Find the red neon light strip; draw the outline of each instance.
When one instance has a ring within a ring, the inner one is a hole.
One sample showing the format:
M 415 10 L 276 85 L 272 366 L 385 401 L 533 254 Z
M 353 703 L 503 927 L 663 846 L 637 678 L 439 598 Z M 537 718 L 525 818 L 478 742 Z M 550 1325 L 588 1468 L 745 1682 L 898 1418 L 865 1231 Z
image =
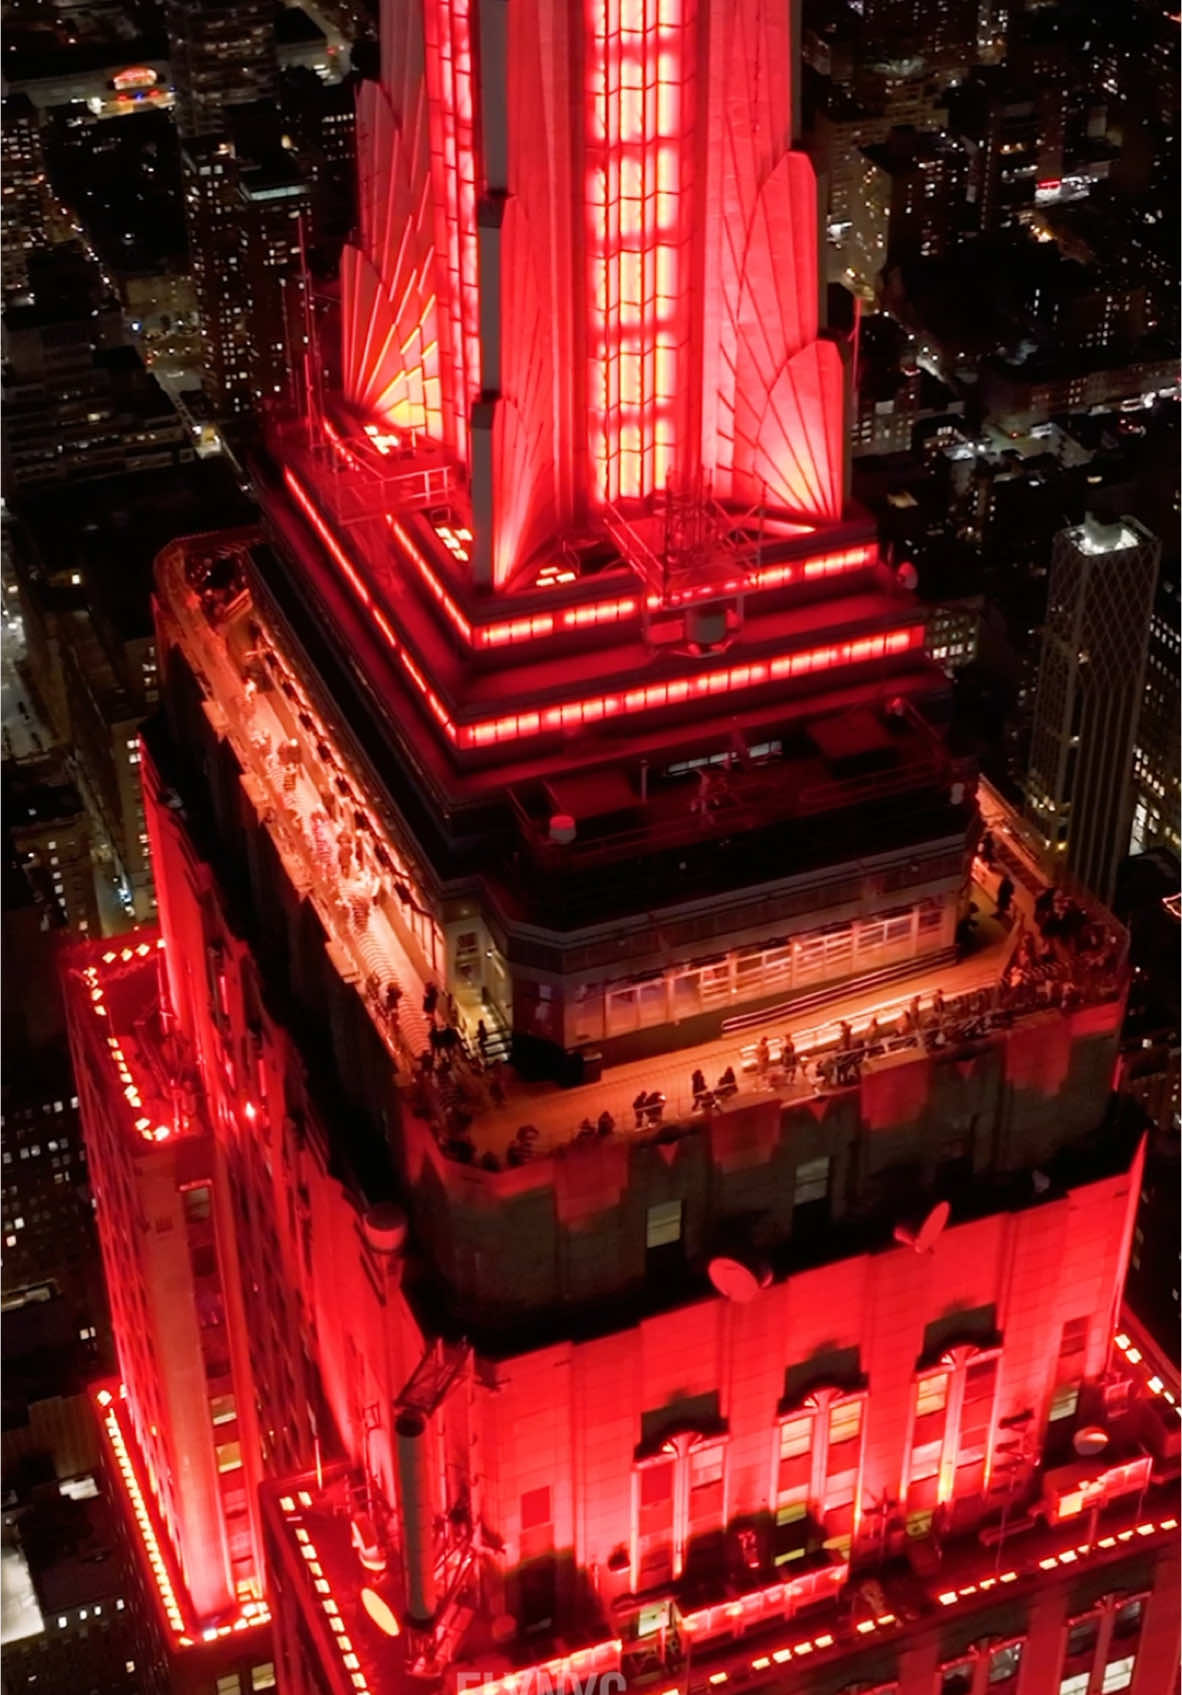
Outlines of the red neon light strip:
M 469 645 L 484 649 L 552 636 L 556 627 L 554 614 L 543 613 L 495 625 L 472 625 L 456 603 L 404 526 L 392 515 L 387 514 L 386 523 L 453 626 Z M 722 586 L 726 592 L 751 593 L 868 567 L 878 559 L 877 544 L 870 543 L 762 568 Z M 627 620 L 641 612 L 641 600 L 628 596 L 568 608 L 558 616 L 558 627 L 568 630 Z M 355 469 L 364 470 L 360 460 L 351 451 L 327 418 L 322 427 L 336 455 Z M 679 605 L 718 594 L 717 584 L 696 592 L 675 596 L 669 604 Z M 648 595 L 645 602 L 650 612 L 661 609 L 661 597 Z M 346 574 L 354 568 L 345 565 Z
M 1178 1518 L 1172 1516 L 1143 1522 L 1133 1528 L 1075 1547 L 1017 1569 L 988 1573 L 973 1583 L 939 1593 L 937 1600 L 945 1608 L 1018 1582 L 1020 1578 L 1064 1564 L 1074 1564 L 1097 1552 L 1105 1553 L 1138 1537 L 1169 1534 L 1178 1530 Z M 476 1685 L 470 1695 L 536 1695 L 539 1689 L 550 1685 L 548 1674 L 560 1670 L 569 1675 L 577 1656 L 568 1661 L 541 1662 Z M 838 1638 L 829 1630 L 759 1654 L 749 1662 L 750 1672 L 762 1673 L 838 1646 Z M 749 1610 L 744 1603 L 724 1603 L 687 1616 L 686 1629 L 692 1636 L 715 1613 L 736 1620 Z M 890 1611 L 860 1621 L 853 1627 L 859 1637 L 900 1629 L 903 1621 Z M 746 1666 L 733 1672 L 719 1670 L 709 1674 L 709 1684 L 718 1688 L 732 1681 L 746 1681 L 748 1674 Z M 765 1597 L 781 1603 L 791 1583 L 785 1583 L 744 1598 L 758 1603 Z M 699 1651 L 709 1652 L 724 1645 L 705 1641 Z M 842 1582 L 849 1567 L 833 1568 Z M 848 1641 L 840 1645 L 846 1652 L 851 1645 Z M 881 1688 L 896 1688 L 894 1682 Z
M 289 468 L 284 470 L 284 480 L 325 546 L 359 598 L 368 609 L 373 609 L 372 598 L 359 575 L 329 529 L 324 523 L 312 502 L 297 478 Z
M 449 594 L 405 528 L 391 515 L 386 522 L 428 589 L 455 628 L 469 645 L 481 648 L 513 645 L 550 636 L 557 630 L 566 631 L 625 621 L 640 614 L 641 600 L 633 595 L 568 608 L 560 614 L 536 614 L 499 624 L 473 626 Z M 876 543 L 863 545 L 764 568 L 724 586 L 732 592 L 756 592 L 873 565 L 878 555 Z M 648 610 L 658 610 L 662 603 L 658 596 L 647 596 Z M 697 599 L 717 595 L 717 586 L 703 589 Z M 696 597 L 686 594 L 670 604 L 682 604 Z
M 457 724 L 393 631 L 387 619 L 377 611 L 351 564 L 291 470 L 285 469 L 285 479 L 316 532 L 365 605 L 375 616 L 376 625 L 450 740 L 459 747 L 480 747 L 602 720 L 617 714 L 656 710 L 713 694 L 723 694 L 838 666 L 855 664 L 923 647 L 924 625 L 916 622 L 885 633 L 680 678 L 614 694 L 588 697 L 537 710 L 474 723 Z
M 149 1504 L 114 1408 L 114 1400 L 110 1391 L 104 1389 L 97 1392 L 96 1399 L 101 1424 L 109 1445 L 139 1533 L 145 1559 L 152 1573 L 157 1596 L 167 1625 L 174 1635 L 181 1636 L 186 1628 L 175 1584 L 155 1527 Z
M 923 647 L 923 626 L 918 625 L 830 646 L 712 671 L 613 694 L 594 696 L 482 723 L 459 726 L 458 734 L 449 729 L 461 746 L 480 746 L 600 721 L 622 712 L 628 714 L 657 710 L 716 694 L 725 694 L 832 667 L 859 663 Z
M 161 1123 L 153 1126 L 152 1119 L 146 1114 L 141 1088 L 129 1065 L 123 1045 L 117 1035 L 109 1034 L 106 1039 L 109 1054 L 119 1080 L 119 1085 L 129 1108 L 134 1115 L 134 1128 L 144 1141 L 158 1143 L 172 1136 L 174 1125 Z M 107 1020 L 108 1012 L 97 966 L 85 966 L 78 973 L 85 986 L 93 1015 Z M 133 947 L 126 946 L 118 952 L 110 948 L 102 957 L 104 965 L 112 966 L 120 959 L 126 966 L 136 958 L 145 959 L 153 952 L 152 943 L 142 942 Z M 158 936 L 154 948 L 164 948 L 164 940 Z
M 387 523 L 392 533 L 408 557 L 415 566 L 429 591 L 440 605 L 453 625 L 470 646 L 473 642 L 474 632 L 472 626 L 432 570 L 426 559 L 403 526 L 392 516 L 387 516 Z
M 309 1532 L 303 1526 L 303 1515 L 299 1508 L 311 1507 L 311 1495 L 306 1491 L 300 1491 L 298 1496 L 284 1496 L 280 1502 L 281 1509 L 294 1532 L 296 1543 L 310 1579 L 315 1586 L 320 1606 L 352 1688 L 360 1695 L 370 1695 L 370 1685 L 364 1674 L 353 1643 L 348 1634 L 320 1558 L 319 1551 Z

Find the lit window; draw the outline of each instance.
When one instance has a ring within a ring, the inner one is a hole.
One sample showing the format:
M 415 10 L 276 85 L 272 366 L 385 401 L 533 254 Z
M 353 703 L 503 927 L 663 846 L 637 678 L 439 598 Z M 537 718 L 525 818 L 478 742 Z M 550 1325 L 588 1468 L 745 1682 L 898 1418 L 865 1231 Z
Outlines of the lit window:
M 1090 1673 L 1085 1671 L 1069 1675 L 1069 1676 L 1061 1680 L 1058 1690 L 1058 1695 L 1087 1695 L 1090 1678 Z
M 674 1243 L 680 1240 L 682 1232 L 682 1203 L 677 1201 L 656 1204 L 648 1208 L 646 1227 L 646 1245 L 649 1249 Z
M 210 1216 L 210 1190 L 206 1185 L 184 1191 L 184 1206 L 186 1219 L 191 1222 L 207 1220 Z
M 719 1442 L 710 1446 L 693 1450 L 690 1455 L 690 1486 L 692 1490 L 709 1487 L 721 1481 L 723 1473 L 724 1447 Z
M 241 1445 L 237 1440 L 225 1444 L 217 1445 L 215 1450 L 217 1459 L 218 1472 L 224 1474 L 238 1469 L 242 1466 Z
M 687 1517 L 687 1529 L 691 1537 L 720 1527 L 723 1507 L 725 1446 L 721 1443 L 714 1444 L 691 1451 L 689 1458 Z
M 916 1395 L 916 1417 L 921 1418 L 944 1409 L 946 1404 L 948 1379 L 947 1373 L 942 1373 L 919 1380 Z
M 825 1199 L 828 1193 L 829 1186 L 830 1158 L 819 1158 L 796 1167 L 795 1176 L 793 1204 L 798 1206 Z
M 1126 1637 L 1137 1633 L 1142 1627 L 1144 1604 L 1144 1597 L 1138 1597 L 1127 1602 L 1118 1609 L 1114 1618 L 1113 1633 L 1114 1637 Z
M 991 1686 L 997 1685 L 1017 1676 L 1021 1664 L 1023 1645 L 1020 1641 L 997 1648 L 990 1656 L 987 1684 Z
M 216 1683 L 216 1695 L 240 1695 L 241 1684 L 239 1675 L 236 1671 L 219 1676 Z
M 251 1668 L 251 1691 L 262 1691 L 271 1689 L 276 1686 L 275 1668 L 273 1662 L 266 1662 Z
M 829 1441 L 830 1447 L 856 1438 L 860 1435 L 863 1403 L 860 1398 L 836 1403 L 831 1407 L 829 1425 Z
M 1068 1659 L 1074 1659 L 1081 1654 L 1090 1654 L 1096 1646 L 1096 1640 L 1101 1632 L 1101 1620 L 1097 1619 L 1096 1614 L 1091 1614 L 1085 1619 L 1077 1619 L 1068 1630 L 1066 1654 Z
M 918 1445 L 912 1449 L 910 1468 L 910 1479 L 912 1483 L 924 1480 L 937 1474 L 939 1470 L 943 1449 L 943 1442 L 942 1438 L 935 1441 Z
M 1129 1687 L 1132 1681 L 1135 1660 L 1135 1656 L 1127 1656 L 1117 1660 L 1110 1661 L 1105 1665 L 1100 1695 L 1112 1695 Z
M 223 1394 L 211 1398 L 210 1404 L 211 1420 L 215 1426 L 231 1422 L 236 1418 L 236 1403 L 234 1394 Z
M 795 1458 L 810 1451 L 812 1442 L 813 1417 L 809 1415 L 788 1421 L 780 1426 L 780 1459 Z

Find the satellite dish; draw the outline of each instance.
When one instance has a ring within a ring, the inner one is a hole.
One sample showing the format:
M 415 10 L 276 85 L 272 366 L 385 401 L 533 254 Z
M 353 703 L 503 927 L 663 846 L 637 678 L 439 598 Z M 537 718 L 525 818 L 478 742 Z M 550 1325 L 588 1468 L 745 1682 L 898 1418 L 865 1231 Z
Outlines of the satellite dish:
M 1088 1426 L 1077 1431 L 1073 1438 L 1073 1447 L 1076 1455 L 1082 1458 L 1091 1458 L 1097 1456 L 1107 1448 L 1109 1441 L 1109 1432 L 1098 1426 Z
M 946 1226 L 950 1215 L 950 1204 L 946 1201 L 940 1201 L 929 1213 L 917 1232 L 913 1234 L 902 1226 L 895 1228 L 894 1241 L 911 1248 L 918 1254 L 932 1253 L 937 1240 Z
M 735 1259 L 726 1257 L 716 1257 L 710 1261 L 707 1269 L 709 1278 L 716 1291 L 734 1303 L 743 1304 L 752 1301 L 762 1288 L 766 1288 L 771 1283 L 771 1272 L 765 1267 L 752 1268 Z

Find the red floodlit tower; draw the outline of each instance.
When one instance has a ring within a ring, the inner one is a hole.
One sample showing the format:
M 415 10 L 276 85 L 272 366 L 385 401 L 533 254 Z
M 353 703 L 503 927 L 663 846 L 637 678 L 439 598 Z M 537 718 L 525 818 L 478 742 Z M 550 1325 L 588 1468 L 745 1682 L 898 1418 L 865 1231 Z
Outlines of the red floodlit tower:
M 219 1641 L 270 1608 L 278 1683 L 296 1695 L 379 1695 L 420 1685 L 528 1695 L 609 1679 L 659 1695 L 855 1689 L 911 1695 L 1161 1695 L 1176 1674 L 1178 1384 L 1120 1309 L 1141 1162 L 1137 1113 L 1110 1095 L 1127 965 L 1112 918 L 1046 881 L 1018 820 L 949 747 L 943 685 L 924 662 L 921 619 L 844 493 L 846 343 L 820 326 L 814 180 L 794 141 L 791 5 L 407 0 L 384 14 L 382 80 L 360 94 L 361 223 L 333 303 L 309 313 L 303 414 L 276 422 L 254 469 L 263 525 L 175 543 L 157 568 L 162 719 L 146 732 L 143 765 L 167 987 L 136 963 L 84 949 L 70 972 L 72 1019 L 109 1273 L 145 1289 L 146 1308 L 115 1302 L 122 1374 L 110 1436 L 174 1643 Z M 137 1064 L 175 1106 L 168 1137 L 142 1141 L 145 1092 Z

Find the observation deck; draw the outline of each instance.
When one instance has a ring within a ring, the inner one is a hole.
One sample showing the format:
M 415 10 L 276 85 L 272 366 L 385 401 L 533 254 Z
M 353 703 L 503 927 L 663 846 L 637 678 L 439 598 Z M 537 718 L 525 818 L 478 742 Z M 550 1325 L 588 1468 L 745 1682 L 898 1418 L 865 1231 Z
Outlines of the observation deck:
M 476 1035 L 483 1008 L 458 992 L 455 1055 L 444 1086 L 419 1068 L 437 1020 L 420 1011 L 426 983 L 438 979 L 437 881 L 375 774 L 391 775 L 390 761 L 366 761 L 332 709 L 287 662 L 253 577 L 248 538 L 201 563 L 179 548 L 165 557 L 160 574 L 162 604 L 203 684 L 205 715 L 234 751 L 251 804 L 279 850 L 294 887 L 316 905 L 342 975 L 355 984 L 403 1080 L 417 1079 L 413 1098 L 448 1157 L 482 1169 L 561 1149 L 607 1115 L 620 1135 L 644 1135 L 705 1114 L 741 1112 L 757 1100 L 810 1098 L 930 1053 L 989 1043 L 1025 1017 L 1070 1017 L 1085 1007 L 1117 1002 L 1123 993 L 1124 941 L 1110 917 L 1081 899 L 1072 936 L 1040 936 L 1034 907 L 1045 886 L 1017 819 L 990 790 L 986 803 L 995 845 L 993 865 L 977 861 L 973 894 L 980 925 L 960 957 L 908 968 L 889 943 L 855 985 L 817 981 L 798 945 L 769 970 L 767 1005 L 732 1018 L 733 982 L 701 989 L 717 1016 L 711 1038 L 609 1068 L 603 1078 L 572 1089 L 531 1083 L 504 1067 L 495 1076 L 480 1060 Z M 905 697 L 877 709 L 856 689 L 844 714 L 827 714 L 803 731 L 761 741 L 740 716 L 727 722 L 720 752 L 669 776 L 657 741 L 582 771 L 566 760 L 467 776 L 465 790 L 487 829 L 480 859 L 453 859 L 453 872 L 487 876 L 504 911 L 550 926 L 601 922 L 624 903 L 656 911 L 674 888 L 680 897 L 717 888 L 720 863 L 752 885 L 812 856 L 830 860 L 834 832 L 871 853 L 937 823 L 953 839 L 967 827 L 973 781 Z M 787 1028 L 793 1029 L 798 1064 L 790 1078 L 777 1063 L 778 1045 L 761 1062 L 758 1039 L 777 1044 Z M 1014 872 L 1013 928 L 989 916 L 1006 868 Z M 665 1097 L 660 1114 L 632 1111 L 641 1090 Z M 921 1014 L 905 1037 L 895 1030 L 913 1000 Z M 833 1063 L 843 1018 L 850 1024 L 849 1052 Z M 722 1095 L 713 1086 L 729 1066 L 737 1087 Z M 706 1075 L 709 1090 L 690 1090 L 696 1069 Z M 566 839 L 555 839 L 555 818 L 567 820 Z M 495 792 L 500 817 L 486 809 Z

